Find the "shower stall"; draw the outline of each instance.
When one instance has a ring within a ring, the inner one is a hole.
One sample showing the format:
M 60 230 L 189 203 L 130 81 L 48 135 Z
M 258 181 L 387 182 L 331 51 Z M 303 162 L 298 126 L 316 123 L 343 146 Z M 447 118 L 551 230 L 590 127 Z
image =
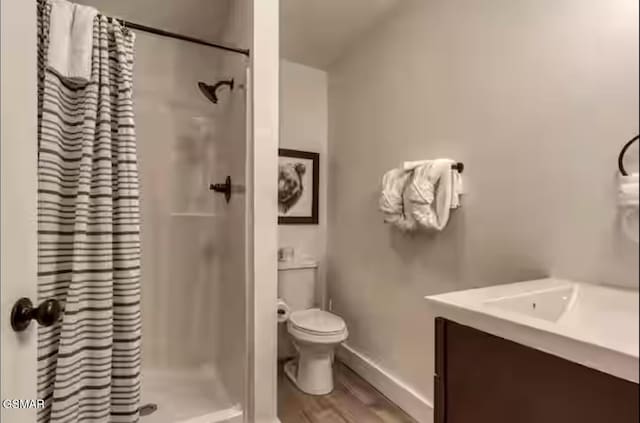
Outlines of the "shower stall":
M 242 422 L 246 411 L 248 373 L 246 245 L 247 85 L 248 54 L 242 50 L 218 48 L 191 39 L 221 41 L 230 26 L 242 21 L 240 2 L 210 2 L 190 1 L 183 5 L 162 1 L 109 2 L 102 0 L 85 0 L 81 2 L 95 7 L 103 13 L 123 19 L 127 28 L 136 33 L 133 93 L 141 190 L 142 286 L 142 376 L 141 422 L 155 423 Z
M 142 236 L 142 312 L 143 326 L 142 419 L 153 423 L 241 421 L 246 387 L 247 343 L 245 245 L 246 70 L 248 63 L 246 56 L 138 31 L 136 43 L 136 64 L 134 74 L 134 92 L 141 188 Z M 215 104 L 199 90 L 199 80 L 211 85 L 231 77 L 235 85 L 214 91 L 217 100 Z M 229 202 L 224 194 L 211 189 L 213 184 L 219 186 L 229 178 Z
M 140 389 L 140 423 L 166 423 L 267 422 L 276 421 L 276 384 L 275 329 L 277 225 L 276 190 L 277 142 L 278 3 L 274 0 L 134 0 L 74 0 L 99 10 L 102 27 L 107 17 L 125 21 L 124 27 L 110 19 L 109 26 L 135 33 L 133 61 L 133 95 L 124 97 L 128 119 L 133 102 L 139 182 L 141 264 L 133 270 L 141 272 L 141 336 L 124 341 L 137 343 L 141 339 L 141 368 L 138 374 L 138 345 L 133 350 L 131 372 L 119 379 L 135 379 L 131 398 L 111 392 L 100 397 L 137 406 L 138 385 Z M 2 312 L 2 392 L 4 398 L 39 398 L 39 332 L 43 322 L 28 321 L 19 334 L 9 323 L 9 313 L 26 297 L 35 305 L 48 303 L 38 293 L 38 125 L 38 54 L 40 46 L 35 2 L 2 2 L 2 103 L 15 107 L 2 107 Z M 1 409 L 2 421 L 37 421 L 40 409 Z M 95 378 L 90 368 L 80 385 L 74 381 L 63 388 L 91 395 Z M 121 261 L 125 248 L 104 247 L 113 258 L 87 252 L 91 262 Z M 109 54 L 109 66 L 100 66 L 100 72 L 109 73 L 119 50 L 108 47 L 100 51 Z M 97 341 L 87 338 L 84 356 L 91 356 Z M 117 214 L 103 225 L 122 226 Z M 108 315 L 115 307 L 115 301 L 100 311 Z M 109 408 L 98 409 L 88 402 L 85 408 L 97 413 Z M 107 363 L 105 374 L 113 370 L 112 361 Z M 215 48 L 214 42 L 235 48 Z M 115 386 L 111 379 L 101 389 Z M 127 83 L 131 73 L 124 65 Z M 120 90 L 106 91 L 106 98 Z M 126 306 L 137 307 L 137 299 Z M 134 21 L 149 28 L 135 27 Z

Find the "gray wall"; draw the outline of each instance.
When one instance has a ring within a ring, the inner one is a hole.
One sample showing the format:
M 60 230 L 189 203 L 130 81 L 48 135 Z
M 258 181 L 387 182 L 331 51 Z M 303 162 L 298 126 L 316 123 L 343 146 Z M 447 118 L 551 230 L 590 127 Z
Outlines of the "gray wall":
M 294 247 L 296 255 L 313 257 L 319 263 L 316 299 L 319 305 L 324 304 L 325 292 L 326 242 L 326 218 L 327 203 L 326 199 L 327 175 L 328 101 L 327 74 L 321 70 L 282 59 L 280 75 L 280 148 L 315 152 L 320 154 L 319 209 L 319 223 L 315 225 L 279 225 L 278 231 L 279 247 Z
M 638 2 L 634 0 L 591 1 L 575 0 L 417 0 L 405 2 L 390 18 L 367 35 L 329 70 L 329 93 L 328 284 L 335 311 L 346 319 L 350 332 L 349 345 L 431 399 L 432 324 L 423 295 L 553 275 L 638 289 L 638 247 L 620 234 L 615 198 L 616 160 L 621 145 L 638 132 Z M 443 233 L 404 235 L 384 225 L 376 206 L 382 173 L 404 161 L 448 156 L 464 162 L 467 196 Z

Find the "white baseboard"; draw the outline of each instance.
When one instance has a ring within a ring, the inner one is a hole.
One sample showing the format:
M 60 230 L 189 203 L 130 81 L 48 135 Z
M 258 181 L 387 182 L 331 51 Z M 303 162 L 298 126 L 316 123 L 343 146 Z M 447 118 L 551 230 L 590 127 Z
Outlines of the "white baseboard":
M 420 423 L 433 423 L 433 406 L 429 401 L 402 381 L 364 355 L 355 350 L 347 344 L 343 344 L 337 351 L 337 358 L 354 371 L 388 398 L 416 420 Z

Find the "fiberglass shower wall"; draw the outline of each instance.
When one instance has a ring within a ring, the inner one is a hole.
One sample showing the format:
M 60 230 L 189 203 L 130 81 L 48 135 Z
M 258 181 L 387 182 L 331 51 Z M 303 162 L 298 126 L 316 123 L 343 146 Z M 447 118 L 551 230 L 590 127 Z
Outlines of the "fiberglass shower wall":
M 138 60 L 135 73 L 138 132 L 142 186 L 143 242 L 143 390 L 149 402 L 162 402 L 165 384 L 177 377 L 186 389 L 199 389 L 200 381 L 182 382 L 193 374 L 208 376 L 204 382 L 210 391 L 201 406 L 220 409 L 242 402 L 245 353 L 244 195 L 234 195 L 228 205 L 222 195 L 209 190 L 210 183 L 223 181 L 228 174 L 236 184 L 243 185 L 245 173 L 245 96 L 240 86 L 244 83 L 244 58 L 235 56 L 224 59 L 225 53 L 199 46 L 140 34 L 138 41 Z M 213 82 L 222 77 L 235 77 L 235 91 L 221 90 L 219 103 L 215 105 L 206 100 L 197 89 L 197 81 Z
M 244 388 L 246 355 L 245 230 L 245 195 L 236 191 L 228 205 L 222 195 L 209 190 L 209 183 L 221 182 L 230 174 L 235 185 L 245 186 L 245 74 L 246 60 L 243 56 L 138 32 L 134 79 L 137 128 L 142 189 L 143 255 L 143 392 L 160 380 L 167 380 L 166 373 L 181 377 L 208 375 L 220 385 L 213 394 L 220 408 L 242 402 Z M 235 79 L 235 90 L 220 89 L 218 104 L 211 104 L 198 90 L 197 81 L 211 83 L 231 77 Z

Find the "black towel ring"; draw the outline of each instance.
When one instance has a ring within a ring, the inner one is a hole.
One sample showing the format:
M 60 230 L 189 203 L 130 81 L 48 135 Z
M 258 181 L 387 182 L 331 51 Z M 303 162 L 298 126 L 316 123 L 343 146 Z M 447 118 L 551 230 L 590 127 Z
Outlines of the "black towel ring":
M 640 138 L 640 135 L 636 135 L 636 136 L 625 144 L 622 149 L 619 155 L 618 160 L 618 165 L 620 173 L 624 176 L 628 176 L 628 174 L 625 169 L 624 166 L 623 160 L 626 152 L 631 145 Z

